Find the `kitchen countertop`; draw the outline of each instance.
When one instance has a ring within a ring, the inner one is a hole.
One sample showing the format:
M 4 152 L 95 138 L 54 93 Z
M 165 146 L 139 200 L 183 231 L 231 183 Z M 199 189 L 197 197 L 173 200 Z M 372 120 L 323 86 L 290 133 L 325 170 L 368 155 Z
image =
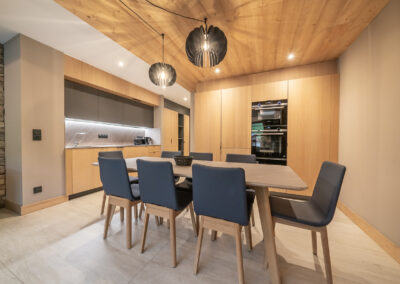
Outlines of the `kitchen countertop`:
M 116 148 L 133 147 L 137 147 L 154 146 L 161 146 L 160 144 L 142 145 L 136 145 L 130 144 L 132 145 L 96 145 L 74 146 L 66 146 L 65 149 L 78 149 L 95 148 Z

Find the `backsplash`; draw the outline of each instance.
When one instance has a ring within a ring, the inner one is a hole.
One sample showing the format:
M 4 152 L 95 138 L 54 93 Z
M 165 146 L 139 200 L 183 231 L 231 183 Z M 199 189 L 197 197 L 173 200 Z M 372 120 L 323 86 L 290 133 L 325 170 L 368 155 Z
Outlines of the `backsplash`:
M 152 138 L 152 144 L 156 145 L 160 145 L 160 129 L 154 128 L 147 128 L 127 126 L 122 125 L 88 121 L 71 119 L 65 118 L 65 147 L 68 148 L 73 147 L 96 146 L 124 146 L 133 145 L 134 139 L 138 136 L 146 136 Z

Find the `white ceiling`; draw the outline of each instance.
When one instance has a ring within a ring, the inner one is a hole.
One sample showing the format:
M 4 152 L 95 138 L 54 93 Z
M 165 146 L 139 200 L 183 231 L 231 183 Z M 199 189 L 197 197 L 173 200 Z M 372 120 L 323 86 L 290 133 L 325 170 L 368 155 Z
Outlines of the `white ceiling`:
M 176 83 L 171 87 L 163 89 L 152 84 L 148 76 L 148 70 L 150 65 L 145 62 L 104 35 L 56 3 L 51 0 L 0 0 L 0 43 L 4 43 L 19 33 L 20 33 L 54 48 L 66 54 L 126 80 L 158 94 L 164 95 L 168 99 L 190 108 L 190 92 Z M 124 67 L 117 66 L 119 61 L 124 62 Z M 187 97 L 187 101 L 183 100 Z

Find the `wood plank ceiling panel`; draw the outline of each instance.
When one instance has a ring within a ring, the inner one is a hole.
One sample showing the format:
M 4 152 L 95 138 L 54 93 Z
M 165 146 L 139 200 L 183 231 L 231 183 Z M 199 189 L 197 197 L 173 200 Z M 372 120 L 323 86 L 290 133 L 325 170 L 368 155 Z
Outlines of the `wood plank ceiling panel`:
M 166 34 L 165 47 L 166 62 L 173 65 L 177 72 L 177 82 L 190 91 L 194 91 L 199 82 L 260 72 L 275 69 L 324 61 L 336 58 L 349 46 L 390 0 L 190 0 L 152 0 L 153 3 L 185 15 L 201 19 L 207 16 L 209 25 L 219 26 L 225 33 L 228 40 L 228 51 L 223 62 L 218 67 L 222 70 L 218 76 L 213 69 L 203 69 L 195 66 L 187 60 L 185 49 L 185 40 L 191 30 L 200 25 L 200 23 L 175 16 L 151 6 L 144 0 L 123 0 L 126 4 L 137 12 L 159 31 Z M 130 12 L 117 0 L 55 0 L 55 1 L 134 54 L 150 64 L 161 61 L 161 38 Z M 294 60 L 288 62 L 287 57 L 292 51 L 296 56 Z

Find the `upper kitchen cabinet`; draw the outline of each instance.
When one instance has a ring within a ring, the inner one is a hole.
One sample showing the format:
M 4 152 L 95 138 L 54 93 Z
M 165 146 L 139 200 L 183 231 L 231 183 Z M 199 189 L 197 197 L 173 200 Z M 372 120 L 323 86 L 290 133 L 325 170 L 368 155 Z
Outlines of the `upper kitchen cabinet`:
M 323 160 L 337 162 L 338 156 L 338 117 L 339 95 L 339 75 L 334 75 L 330 75 L 293 80 L 289 80 L 288 117 L 288 164 L 304 181 L 308 186 L 309 189 L 304 194 L 311 195 Z
M 178 151 L 178 112 L 165 108 L 163 110 L 163 118 L 162 141 L 163 151 Z
M 277 81 L 279 82 L 275 82 L 253 85 L 252 86 L 252 91 L 251 100 L 252 102 L 256 102 L 272 100 L 278 100 L 287 99 L 288 95 L 288 81 Z
M 221 93 L 222 112 L 221 115 L 221 149 L 251 149 L 251 86 L 242 87 L 227 89 L 223 89 Z
M 194 112 L 194 152 L 209 152 L 213 153 L 214 160 L 220 160 L 221 136 L 221 90 L 214 90 L 216 91 L 201 92 L 194 94 L 194 105 L 195 103 Z

